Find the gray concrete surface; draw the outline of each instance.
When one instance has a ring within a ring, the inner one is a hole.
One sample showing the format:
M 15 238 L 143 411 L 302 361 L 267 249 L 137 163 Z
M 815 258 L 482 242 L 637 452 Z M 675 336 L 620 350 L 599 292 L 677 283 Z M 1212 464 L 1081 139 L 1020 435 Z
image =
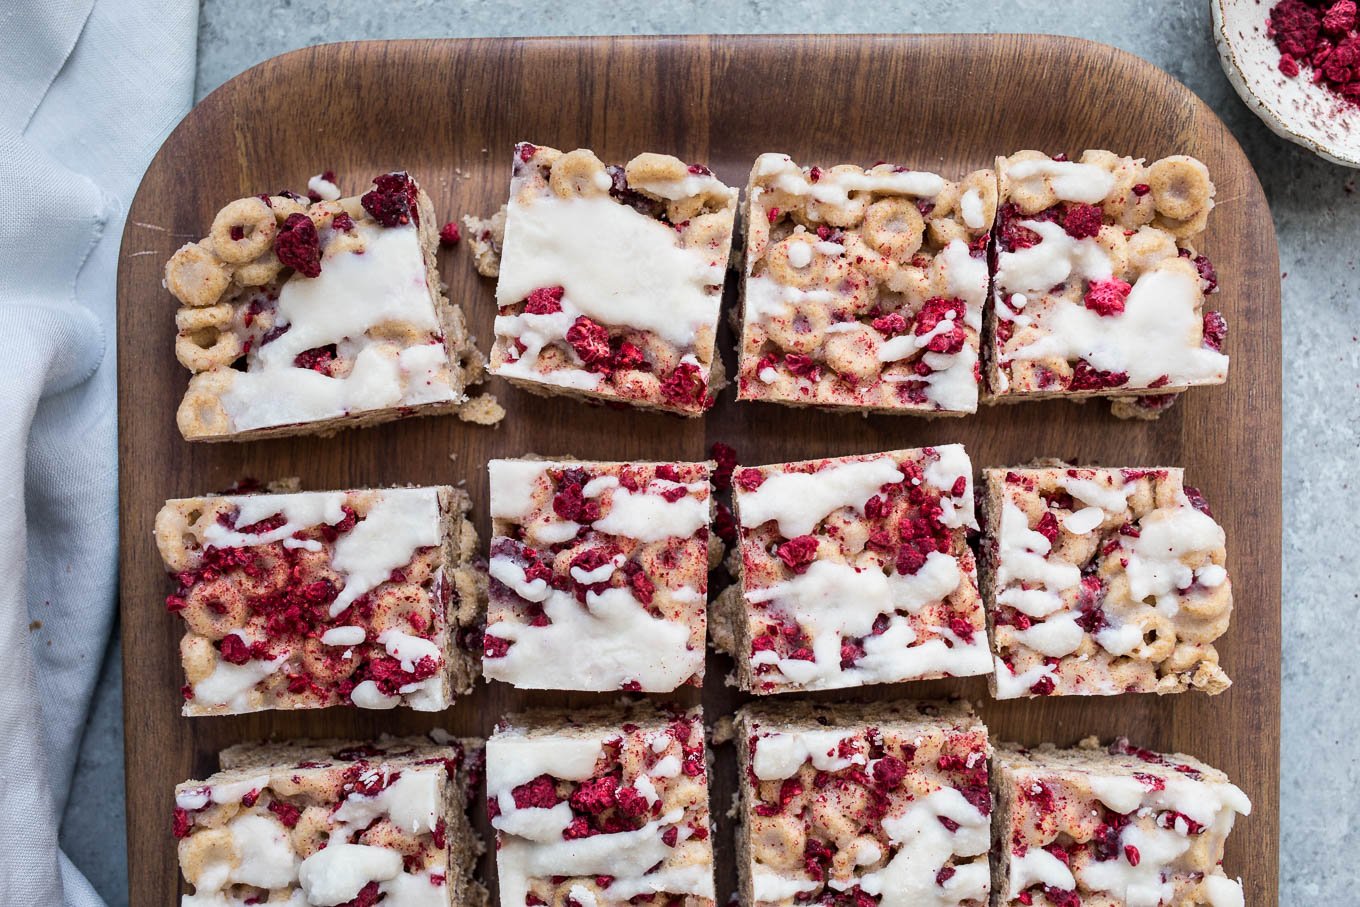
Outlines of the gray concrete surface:
M 1360 195 L 1354 194 L 1351 172 L 1323 162 L 1269 133 L 1238 100 L 1219 68 L 1211 41 L 1207 3 L 1175 0 L 1124 3 L 1084 0 L 934 0 L 928 3 L 785 0 L 546 2 L 539 0 L 290 0 L 204 0 L 201 12 L 197 94 L 200 98 L 231 76 L 270 56 L 310 44 L 360 38 L 574 34 L 814 32 L 1044 32 L 1077 35 L 1117 45 L 1152 61 L 1185 82 L 1227 121 L 1257 168 L 1271 203 L 1280 239 L 1284 291 L 1284 649 L 1281 904 L 1353 904 L 1355 865 L 1340 858 L 1360 845 L 1356 720 L 1347 705 L 1355 685 L 1360 579 L 1352 562 L 1360 518 L 1360 484 L 1348 470 L 1356 465 L 1360 401 L 1360 301 L 1356 301 Z M 72 798 L 62 842 L 111 903 L 127 903 L 122 823 L 121 704 L 115 655 L 87 733 L 81 779 Z

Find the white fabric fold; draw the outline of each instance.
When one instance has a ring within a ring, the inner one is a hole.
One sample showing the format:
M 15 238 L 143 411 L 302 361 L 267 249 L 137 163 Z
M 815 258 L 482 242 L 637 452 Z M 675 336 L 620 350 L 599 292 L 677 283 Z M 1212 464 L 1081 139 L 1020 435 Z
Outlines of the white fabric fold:
M 115 387 L 115 273 L 125 212 L 147 162 L 192 99 L 198 9 L 195 0 L 12 0 L 0 14 L 0 191 L 8 214 L 0 222 L 0 564 L 0 643 L 8 682 L 0 687 L 0 886 L 15 903 L 93 907 L 102 901 L 57 844 L 58 830 L 89 706 L 115 613 L 117 554 L 117 429 Z

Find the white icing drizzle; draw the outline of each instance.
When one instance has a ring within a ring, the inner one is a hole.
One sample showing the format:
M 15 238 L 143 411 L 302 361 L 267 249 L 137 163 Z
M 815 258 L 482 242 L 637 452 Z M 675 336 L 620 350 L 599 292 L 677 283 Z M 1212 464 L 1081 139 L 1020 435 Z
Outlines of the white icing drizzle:
M 585 604 L 578 603 L 572 593 L 545 589 L 541 600 L 550 624 L 540 627 L 505 620 L 489 625 L 486 634 L 513 642 L 504 657 L 484 659 L 483 668 L 486 678 L 507 682 L 523 689 L 615 690 L 634 680 L 647 692 L 671 692 L 703 668 L 704 650 L 690 648 L 688 625 L 653 617 L 627 588 L 608 588 L 601 593 L 587 592 Z
M 692 198 L 700 195 L 725 197 L 734 200 L 738 194 L 736 189 L 728 187 L 712 174 L 692 173 L 679 179 L 667 180 L 654 179 L 630 180 L 629 187 L 663 199 L 674 200 Z
M 561 199 L 551 195 L 538 196 L 526 204 L 512 186 L 496 298 L 501 308 L 524 300 L 535 288 L 563 286 L 563 304 L 606 326 L 626 326 L 648 331 L 684 349 L 694 347 L 698 330 L 716 325 L 720 299 L 707 288 L 722 285 L 726 262 L 712 264 L 709 251 L 686 249 L 673 229 L 607 197 Z
M 881 485 L 900 482 L 904 476 L 890 456 L 879 457 L 837 463 L 814 473 L 783 472 L 769 475 L 756 491 L 738 491 L 741 525 L 750 528 L 774 519 L 778 524 L 780 533 L 788 539 L 810 533 L 828 515 L 844 507 L 853 508 L 862 515 L 864 502 L 877 494 Z
M 1179 609 L 1178 590 L 1187 588 L 1195 581 L 1194 571 L 1181 560 L 1184 556 L 1221 549 L 1225 542 L 1223 530 L 1212 518 L 1190 506 L 1188 501 L 1183 500 L 1176 508 L 1160 508 L 1140 520 L 1140 536 L 1133 540 L 1128 552 L 1126 572 L 1129 584 L 1130 597 L 1137 602 L 1155 601 L 1157 609 L 1168 617 L 1175 617 Z
M 308 191 L 314 194 L 322 201 L 337 201 L 341 196 L 338 186 L 331 180 L 326 178 L 324 174 L 317 174 L 310 178 L 307 185 Z
M 222 660 L 218 661 L 210 675 L 192 686 L 193 702 L 202 706 L 227 706 L 230 712 L 242 712 L 259 710 L 251 705 L 249 695 L 257 684 L 280 669 L 287 662 L 289 655 L 287 650 L 274 650 L 275 656 L 272 660 L 253 659 L 239 665 Z
M 1009 164 L 1006 169 L 1007 178 L 1015 183 L 1026 184 L 1032 190 L 1042 190 L 1042 181 L 1047 180 L 1049 186 L 1060 200 L 1079 203 L 1094 204 L 1102 202 L 1114 187 L 1114 175 L 1100 166 L 1067 161 L 1057 161 L 1049 159 L 1027 159 Z
M 356 599 L 388 579 L 392 571 L 409 563 L 420 548 L 440 545 L 442 532 L 437 489 L 431 488 L 408 488 L 379 490 L 366 517 L 358 522 L 351 531 L 339 537 L 335 543 L 332 566 L 346 577 L 344 585 L 330 609 L 331 617 L 337 616 Z
M 314 279 L 295 274 L 280 287 L 275 324 L 289 329 L 248 354 L 248 372 L 223 371 L 233 379 L 220 400 L 237 431 L 329 419 L 350 413 L 424 402 L 456 400 L 442 341 L 429 344 L 430 350 L 411 354 L 389 341 L 368 338 L 369 330 L 392 321 L 435 335 L 441 331 L 427 281 L 425 262 L 415 227 L 380 228 L 360 223 L 355 228 L 364 245 L 363 254 L 346 251 L 323 256 L 321 274 Z M 298 353 L 332 344 L 357 354 L 348 377 L 331 377 L 293 364 Z
M 1245 899 L 1241 882 L 1221 875 L 1207 875 L 1202 884 L 1204 895 L 1209 898 L 1208 907 L 1244 907 Z
M 1063 489 L 1076 499 L 1095 508 L 1118 513 L 1127 508 L 1128 497 L 1134 490 L 1132 483 L 1125 482 L 1121 474 L 1106 472 L 1097 475 L 1109 477 L 1113 484 L 1106 484 L 1094 478 L 1081 478 L 1063 473 L 1059 478 L 1059 483 Z
M 1144 273 L 1137 279 L 1120 315 L 1102 316 L 1078 302 L 1058 298 L 1046 318 L 1046 333 L 1032 343 L 1012 353 L 1010 359 L 1035 359 L 1053 356 L 1070 360 L 1083 358 L 1098 370 L 1128 373 L 1128 386 L 1145 387 L 1167 375 L 1167 386 L 1223 380 L 1228 370 L 1228 356 L 1199 344 L 1203 329 L 1199 309 L 1201 295 L 1196 277 L 1182 271 L 1162 269 Z M 1025 251 L 1030 252 L 1048 245 L 1047 241 Z
M 854 752 L 847 756 L 840 756 L 841 744 L 854 738 L 854 731 L 820 730 L 804 730 L 795 732 L 782 732 L 762 734 L 755 740 L 751 767 L 757 778 L 763 781 L 787 779 L 796 774 L 803 764 L 810 761 L 820 771 L 837 772 L 854 765 L 867 765 L 867 757 L 861 752 Z
M 499 337 L 509 337 L 519 341 L 525 348 L 514 361 L 504 362 L 496 367 L 497 374 L 554 384 L 561 386 L 587 390 L 595 389 L 604 379 L 604 375 L 582 368 L 560 368 L 547 372 L 540 372 L 535 369 L 541 351 L 550 344 L 563 340 L 578 317 L 583 314 L 572 301 L 564 297 L 560 302 L 561 310 L 553 313 L 522 313 L 518 315 L 497 314 L 492 330 Z M 568 346 L 568 355 L 579 364 L 579 356 Z
M 1010 885 L 1007 897 L 1013 899 L 1028 887 L 1037 884 L 1045 885 L 1064 890 L 1076 890 L 1076 881 L 1067 865 L 1046 850 L 1036 846 L 1028 848 L 1023 856 L 1018 856 L 1012 852 L 1009 858 Z
M 671 502 L 649 487 L 638 492 L 619 487 L 613 489 L 607 512 L 601 519 L 592 524 L 592 528 L 604 533 L 633 539 L 643 542 L 655 542 L 670 538 L 688 538 L 708 524 L 709 508 L 706 482 L 698 496 L 689 494 Z
M 816 892 L 823 884 L 811 879 L 794 877 L 769 868 L 763 864 L 757 862 L 752 868 L 753 897 L 757 901 L 783 903 L 795 898 L 798 894 Z
M 517 459 L 493 459 L 488 462 L 490 485 L 490 506 L 492 518 L 521 522 L 527 518 L 533 507 L 535 486 L 541 476 L 550 468 L 562 465 L 553 462 Z
M 355 899 L 362 888 L 372 881 L 387 882 L 402 873 L 402 855 L 394 849 L 339 841 L 331 843 L 302 861 L 298 873 L 303 892 L 308 902 L 320 905 L 336 905 Z
M 970 189 L 962 195 L 960 202 L 960 211 L 964 224 L 970 229 L 977 230 L 987 226 L 983 202 L 980 193 L 975 189 Z
M 990 843 L 990 821 L 955 788 L 943 787 L 912 803 L 902 815 L 885 817 L 881 823 L 896 851 L 883 869 L 864 875 L 859 886 L 870 895 L 879 895 L 881 907 L 953 907 L 965 901 L 986 900 L 990 887 L 987 853 Z M 955 864 L 955 873 L 941 885 L 935 878 L 947 862 L 956 857 L 983 857 Z M 939 820 L 942 816 L 959 825 L 952 833 Z
M 263 545 L 287 539 L 297 532 L 318 526 L 338 523 L 346 517 L 341 506 L 348 500 L 345 492 L 306 492 L 290 494 L 267 494 L 228 496 L 221 499 L 239 510 L 235 522 L 238 527 L 249 527 L 275 515 L 284 516 L 284 524 L 270 531 L 258 533 L 245 533 L 230 528 L 217 521 L 210 522 L 203 530 L 204 544 L 209 547 L 222 548 Z
M 1028 696 L 1032 686 L 1045 677 L 1057 683 L 1056 668 L 1046 664 L 1039 664 L 1017 675 L 999 658 L 995 658 L 995 669 L 996 699 L 1008 699 Z
M 1091 506 L 1065 515 L 1061 521 L 1064 529 L 1076 535 L 1083 535 L 1093 531 L 1101 525 L 1106 517 L 1104 512 L 1099 506 Z
M 845 205 L 851 192 L 869 192 L 930 198 L 938 195 L 945 188 L 945 180 L 936 174 L 924 171 L 906 171 L 891 173 L 850 172 L 822 170 L 816 182 L 786 154 L 766 153 L 759 156 L 754 165 L 753 176 L 768 182 L 777 190 L 812 199 L 816 203 L 838 206 Z M 810 216 L 816 217 L 816 204 L 808 205 Z
M 940 503 L 942 508 L 941 523 L 950 528 L 967 527 L 977 529 L 978 525 L 975 520 L 972 472 L 971 462 L 962 444 L 949 444 L 934 448 L 937 457 L 928 461 L 923 471 L 924 479 L 928 484 L 942 493 Z M 962 496 L 951 496 L 952 489 L 959 478 L 966 480 Z
M 1093 238 L 1073 239 L 1060 224 L 1049 221 L 1024 220 L 1019 225 L 1039 234 L 1041 241 L 1035 245 L 1014 251 L 1001 251 L 998 257 L 995 285 L 999 295 L 1016 292 L 1040 297 L 1049 290 L 1073 277 L 1089 280 L 1109 280 L 1112 276 L 1112 266 L 1107 253 Z M 1021 353 L 1014 353 L 1011 358 L 1021 358 Z M 1091 312 L 1092 317 L 1104 317 Z
M 347 625 L 329 628 L 321 637 L 322 644 L 329 646 L 353 646 L 361 644 L 366 640 L 366 631 L 362 626 Z

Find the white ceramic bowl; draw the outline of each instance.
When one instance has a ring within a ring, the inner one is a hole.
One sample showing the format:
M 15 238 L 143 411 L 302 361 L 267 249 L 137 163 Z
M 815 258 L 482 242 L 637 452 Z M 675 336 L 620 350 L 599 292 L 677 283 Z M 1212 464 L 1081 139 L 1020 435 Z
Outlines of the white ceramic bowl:
M 1280 53 L 1266 32 L 1268 16 L 1274 0 L 1210 0 L 1215 40 L 1225 73 L 1247 105 L 1277 134 L 1311 150 L 1326 159 L 1346 166 L 1360 168 L 1360 106 L 1342 99 L 1328 88 L 1311 83 L 1311 69 L 1304 69 L 1299 76 L 1288 78 L 1279 71 Z

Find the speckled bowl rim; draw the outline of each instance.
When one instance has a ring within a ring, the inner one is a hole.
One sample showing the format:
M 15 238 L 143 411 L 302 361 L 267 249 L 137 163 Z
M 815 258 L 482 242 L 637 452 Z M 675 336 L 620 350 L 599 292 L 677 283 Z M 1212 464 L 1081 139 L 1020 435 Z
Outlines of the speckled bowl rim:
M 1351 168 L 1360 168 L 1360 136 L 1354 149 L 1346 149 L 1327 144 L 1312 136 L 1298 132 L 1289 126 L 1273 105 L 1256 92 L 1243 73 L 1232 41 L 1228 36 L 1225 15 L 1225 5 L 1239 0 L 1210 0 L 1215 42 L 1222 66 L 1230 82 L 1245 103 L 1274 133 L 1311 151 L 1328 161 Z

